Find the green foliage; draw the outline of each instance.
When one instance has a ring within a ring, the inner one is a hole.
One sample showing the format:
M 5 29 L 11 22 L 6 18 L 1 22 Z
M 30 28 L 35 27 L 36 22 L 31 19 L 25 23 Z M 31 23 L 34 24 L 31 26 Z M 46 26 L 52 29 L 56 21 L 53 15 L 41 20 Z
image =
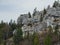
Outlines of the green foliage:
M 53 7 L 56 7 L 55 3 L 54 2 Z
M 28 12 L 29 18 L 31 18 L 31 14 L 32 13 Z
M 3 33 L 0 27 L 0 45 L 2 43 L 3 39 Z
M 44 9 L 43 15 L 45 15 L 47 12 L 45 8 Z
M 40 22 L 44 21 L 43 20 L 42 13 L 40 17 Z
M 9 33 L 11 38 L 13 36 L 13 32 L 17 27 L 17 23 L 16 25 L 15 21 L 10 20 L 9 24 L 10 28 L 10 32 Z
M 12 19 L 9 23 L 9 25 L 12 29 L 13 32 L 14 28 L 15 30 L 17 26 L 15 22 L 16 21 L 12 22 Z
M 39 45 L 39 40 L 38 35 L 39 34 L 35 33 L 33 34 L 33 38 L 32 42 L 33 40 L 33 45 Z
M 44 45 L 52 45 L 52 32 L 53 30 L 51 26 L 48 26 L 48 30 L 49 29 L 48 33 L 44 39 Z
M 58 1 L 55 1 L 53 5 L 54 8 L 55 6 L 55 8 L 59 5 Z
M 36 9 L 35 7 L 33 14 L 34 17 L 36 13 Z
M 19 43 L 23 38 L 22 34 L 23 36 L 22 29 L 20 27 L 17 31 L 16 29 L 16 34 L 13 35 L 13 38 L 15 45 L 19 45 Z
M 2 29 L 3 29 L 5 23 L 2 22 L 4 21 L 1 21 L 0 26 L 0 45 L 2 43 L 3 39 L 3 33 Z
M 52 45 L 52 43 L 51 36 L 49 35 L 47 35 L 44 40 L 44 45 Z
M 60 26 L 56 25 L 55 28 L 55 32 L 54 32 L 57 36 L 58 32 L 58 27 Z

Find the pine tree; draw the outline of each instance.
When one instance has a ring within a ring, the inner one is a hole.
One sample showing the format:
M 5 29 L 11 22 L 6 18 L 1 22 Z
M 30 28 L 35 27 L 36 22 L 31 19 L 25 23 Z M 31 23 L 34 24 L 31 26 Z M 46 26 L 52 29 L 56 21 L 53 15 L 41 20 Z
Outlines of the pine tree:
M 38 35 L 39 34 L 35 33 L 33 35 L 33 45 L 39 45 L 39 40 Z
M 2 43 L 3 39 L 3 33 L 0 27 L 0 45 Z
M 44 9 L 43 14 L 44 16 L 47 12 L 45 8 Z
M 30 12 L 28 12 L 29 18 L 31 18 L 31 16 Z
M 52 45 L 52 34 L 53 30 L 51 26 L 48 26 L 48 30 L 49 28 L 48 33 L 44 39 L 44 45 Z
M 57 1 L 55 1 L 53 5 L 53 6 L 55 9 L 58 5 L 59 7 L 59 2 Z
M 44 45 L 52 45 L 52 40 L 50 35 L 47 35 L 44 40 Z
M 57 36 L 58 32 L 58 27 L 60 26 L 56 25 L 55 28 L 55 33 Z
M 23 38 L 22 34 L 23 36 L 22 29 L 20 28 L 16 30 L 16 34 L 12 36 L 14 37 L 13 38 L 15 45 L 19 45 L 19 43 Z
M 36 9 L 38 8 L 35 8 L 33 14 L 34 17 L 35 15 L 35 14 L 37 10 Z
M 53 7 L 56 7 L 54 2 Z
M 44 21 L 43 20 L 42 13 L 40 17 L 40 22 Z
M 13 23 L 11 18 L 11 22 L 10 20 L 9 25 L 12 29 L 13 32 L 14 28 L 15 30 L 17 26 L 14 19 Z

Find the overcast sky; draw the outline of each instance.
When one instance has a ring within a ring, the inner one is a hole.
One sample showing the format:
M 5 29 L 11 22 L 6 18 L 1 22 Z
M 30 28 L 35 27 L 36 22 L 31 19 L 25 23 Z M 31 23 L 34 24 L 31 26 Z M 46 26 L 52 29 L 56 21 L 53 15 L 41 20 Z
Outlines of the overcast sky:
M 31 14 L 36 6 L 37 8 L 37 10 L 41 11 L 42 10 L 48 6 L 48 5 L 52 6 L 52 4 L 53 4 L 55 0 L 0 0 L 0 21 L 3 20 L 5 22 L 9 22 L 11 20 L 9 19 L 17 20 L 18 16 L 20 16 L 20 14 L 28 13 L 30 10 Z

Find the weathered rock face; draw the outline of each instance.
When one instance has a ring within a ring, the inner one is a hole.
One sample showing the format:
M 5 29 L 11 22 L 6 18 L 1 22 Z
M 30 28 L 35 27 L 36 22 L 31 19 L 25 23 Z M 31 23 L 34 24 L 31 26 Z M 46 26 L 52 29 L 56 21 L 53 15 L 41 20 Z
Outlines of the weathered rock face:
M 50 26 L 54 27 L 54 25 L 58 24 L 59 26 L 60 22 L 60 3 L 57 1 L 55 1 L 53 5 L 53 7 L 48 6 L 48 8 L 42 11 L 38 11 L 35 9 L 33 13 L 32 17 L 29 18 L 29 14 L 24 14 L 20 15 L 20 16 L 17 21 L 19 25 L 20 24 L 24 24 L 23 27 L 24 30 L 28 31 L 29 29 L 32 30 L 36 30 L 36 32 L 38 32 L 42 30 L 50 25 Z M 28 28 L 27 25 L 30 24 L 32 25 L 32 29 L 29 28 L 28 30 L 24 29 L 24 25 L 26 25 L 26 28 Z M 42 22 L 40 22 L 41 18 L 42 16 Z M 44 12 L 44 11 L 46 11 L 45 15 Z M 35 27 L 35 25 L 36 25 L 36 26 Z
M 22 16 L 21 14 L 19 18 L 18 16 L 17 22 L 18 24 L 22 24 L 22 22 L 28 22 L 27 21 L 27 20 L 29 16 L 28 14 L 22 14 Z M 24 21 L 24 20 L 25 20 L 26 21 Z

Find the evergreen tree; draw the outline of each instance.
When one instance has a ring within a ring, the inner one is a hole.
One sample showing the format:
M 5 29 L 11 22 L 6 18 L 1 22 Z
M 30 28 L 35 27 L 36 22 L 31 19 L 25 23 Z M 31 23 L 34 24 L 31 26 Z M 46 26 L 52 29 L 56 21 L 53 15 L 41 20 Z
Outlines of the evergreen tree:
M 0 29 L 0 45 L 2 43 L 3 39 L 3 33 L 1 27 Z
M 54 2 L 53 7 L 56 7 L 55 3 Z
M 48 26 L 48 30 L 49 28 L 48 33 L 44 39 L 44 45 L 52 45 L 52 34 L 53 30 L 51 26 Z
M 34 17 L 36 12 L 37 11 L 35 7 L 33 14 Z
M 31 18 L 31 16 L 30 12 L 28 12 L 29 18 Z
M 4 35 L 3 28 L 5 26 L 5 22 L 4 24 L 3 19 L 0 24 L 0 44 L 1 45 L 1 43 L 2 43 L 4 39 Z
M 13 32 L 17 27 L 17 23 L 16 25 L 15 21 L 10 20 L 9 25 L 10 27 L 10 31 L 9 34 L 11 38 L 13 36 Z
M 9 25 L 12 29 L 13 32 L 14 28 L 15 30 L 17 26 L 14 20 L 12 23 L 12 19 L 9 23 Z
M 43 14 L 44 16 L 47 12 L 45 8 L 44 9 Z
M 53 7 L 57 8 L 55 7 L 59 6 L 59 2 L 57 1 L 55 1 L 53 5 Z
M 8 24 L 3 22 L 3 20 L 0 24 L 0 43 L 4 41 L 2 40 L 5 40 L 9 38 L 9 34 L 10 28 Z M 6 45 L 6 41 L 5 44 L 3 45 Z
M 39 45 L 39 40 L 38 35 L 39 34 L 35 33 L 33 35 L 33 45 Z
M 44 45 L 52 45 L 52 43 L 51 36 L 49 35 L 47 35 L 44 40 Z
M 16 34 L 13 35 L 13 38 L 15 45 L 19 45 L 19 43 L 23 38 L 22 34 L 23 36 L 22 29 L 20 28 L 16 30 Z
M 40 22 L 44 21 L 43 20 L 42 13 L 40 17 Z
M 60 26 L 56 25 L 55 28 L 55 33 L 57 36 L 58 32 L 58 27 Z

